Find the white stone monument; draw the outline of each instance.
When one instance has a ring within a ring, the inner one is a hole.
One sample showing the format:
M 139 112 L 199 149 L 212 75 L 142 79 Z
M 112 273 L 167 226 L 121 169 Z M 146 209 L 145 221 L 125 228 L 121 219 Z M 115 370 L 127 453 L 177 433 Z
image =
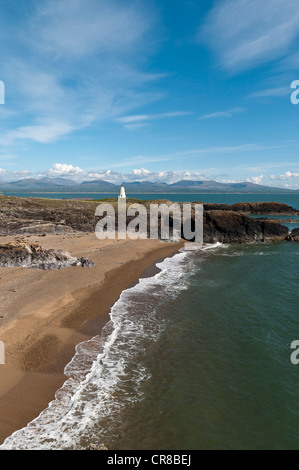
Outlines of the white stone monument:
M 122 185 L 121 185 L 119 197 L 118 199 L 126 199 L 126 195 L 124 186 Z

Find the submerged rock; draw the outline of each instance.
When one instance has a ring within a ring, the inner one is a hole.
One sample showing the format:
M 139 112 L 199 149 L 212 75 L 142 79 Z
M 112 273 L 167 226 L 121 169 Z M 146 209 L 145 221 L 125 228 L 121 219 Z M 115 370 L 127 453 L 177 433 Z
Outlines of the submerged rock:
M 72 266 L 79 266 L 87 268 L 91 268 L 94 267 L 94 263 L 86 258 L 77 259 L 64 250 L 56 250 L 52 249 L 48 250 L 44 249 L 37 244 L 31 244 L 26 241 L 21 240 L 21 241 L 9 243 L 5 245 L 0 245 L 0 267 L 19 267 L 36 268 L 44 270 L 60 269 Z

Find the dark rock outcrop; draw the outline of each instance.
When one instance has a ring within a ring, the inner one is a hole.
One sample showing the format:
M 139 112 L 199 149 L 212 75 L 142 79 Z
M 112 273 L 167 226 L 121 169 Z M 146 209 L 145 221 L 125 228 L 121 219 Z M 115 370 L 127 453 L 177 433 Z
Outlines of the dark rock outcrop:
M 214 204 L 210 203 L 208 204 L 204 204 L 204 210 L 208 211 L 217 210 L 227 211 L 231 211 L 248 214 L 261 215 L 298 215 L 299 211 L 290 206 L 286 204 L 274 202 L 258 202 L 254 203 L 237 203 L 232 205 L 222 204 Z
M 94 231 L 95 223 L 95 209 L 98 204 L 97 202 L 57 200 L 10 197 L 0 197 L 0 235 L 21 234 L 43 234 L 70 233 L 75 231 L 88 232 Z
M 288 228 L 282 225 L 268 221 L 261 221 L 239 213 L 231 211 L 204 211 L 204 243 L 213 243 L 217 242 L 226 243 L 264 242 L 271 241 L 281 241 L 285 240 L 289 232 Z
M 212 210 L 210 211 L 204 210 L 203 219 L 203 231 L 204 243 L 235 243 L 258 242 L 283 241 L 286 240 L 289 234 L 289 229 L 285 226 L 273 221 L 266 219 L 253 218 L 248 215 L 241 212 L 235 212 L 231 210 Z M 191 220 L 186 222 L 191 225 L 191 230 L 194 231 L 195 227 L 195 217 L 194 210 L 191 210 Z M 173 222 L 171 212 L 170 215 L 170 232 L 169 234 L 170 240 L 173 236 Z M 157 224 L 159 237 L 161 237 L 161 219 L 159 219 Z M 150 234 L 151 222 L 148 216 L 148 232 Z M 133 217 L 127 217 L 127 224 L 130 223 Z M 181 232 L 181 237 L 184 238 L 184 231 L 182 225 Z M 116 216 L 116 231 L 118 226 L 117 214 Z
M 0 267 L 19 267 L 36 268 L 44 270 L 60 269 L 72 266 L 79 266 L 89 268 L 94 267 L 94 263 L 86 258 L 77 259 L 63 250 L 55 250 L 53 249 L 47 250 L 36 244 L 30 244 L 26 241 L 21 240 L 17 242 L 9 243 L 5 245 L 0 245 Z
M 271 218 L 271 216 L 267 217 L 259 217 L 258 220 L 263 221 L 269 221 L 269 220 L 274 223 L 285 224 L 298 224 L 299 222 L 299 220 L 295 219 L 285 219 Z
M 288 239 L 288 241 L 296 242 L 299 241 L 299 228 L 297 228 L 293 230 L 287 239 Z

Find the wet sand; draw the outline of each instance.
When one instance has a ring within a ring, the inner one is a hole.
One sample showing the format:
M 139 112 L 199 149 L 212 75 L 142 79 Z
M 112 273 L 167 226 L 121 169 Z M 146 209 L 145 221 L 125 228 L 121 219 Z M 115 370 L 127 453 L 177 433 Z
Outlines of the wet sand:
M 74 355 L 76 345 L 99 334 L 109 319 L 109 312 L 123 290 L 135 284 L 142 275 L 154 275 L 157 270 L 154 265 L 158 260 L 173 255 L 184 243 L 164 243 L 157 240 L 142 240 L 100 241 L 93 234 L 82 234 L 47 235 L 46 237 L 31 236 L 26 238 L 30 243 L 37 242 L 44 248 L 64 249 L 74 256 L 90 258 L 95 264 L 95 268 L 91 269 L 76 267 L 50 271 L 22 268 L 0 268 L 0 339 L 5 345 L 5 365 L 0 365 L 0 444 L 15 431 L 25 426 L 40 414 L 54 398 L 56 392 L 65 381 L 64 368 Z M 18 237 L 1 237 L 0 242 L 5 243 L 13 241 Z

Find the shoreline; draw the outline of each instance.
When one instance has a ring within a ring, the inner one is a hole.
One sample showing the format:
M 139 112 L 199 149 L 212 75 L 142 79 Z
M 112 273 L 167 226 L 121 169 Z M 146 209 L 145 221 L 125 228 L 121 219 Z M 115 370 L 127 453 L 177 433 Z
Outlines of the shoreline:
M 0 290 L 9 290 L 3 304 L 4 308 L 10 307 L 10 320 L 0 328 L 0 339 L 5 343 L 6 363 L 0 367 L 0 445 L 14 432 L 24 427 L 41 413 L 55 397 L 55 393 L 67 379 L 64 370 L 75 354 L 75 349 L 78 344 L 100 334 L 110 318 L 109 313 L 123 291 L 135 285 L 141 277 L 153 276 L 157 273 L 156 263 L 175 254 L 183 246 L 183 242 L 165 243 L 156 240 L 96 241 L 94 234 L 75 234 L 67 236 L 48 236 L 42 240 L 42 246 L 60 243 L 65 246 L 71 254 L 83 253 L 97 264 L 95 269 L 69 268 L 58 271 L 43 271 L 24 268 L 0 268 Z M 8 288 L 13 284 L 17 285 L 17 292 Z M 37 235 L 28 238 L 36 241 Z M 21 306 L 18 315 L 14 310 Z M 10 298 L 17 293 L 15 301 Z M 32 280 L 28 288 L 28 277 Z M 57 298 L 50 299 L 54 293 Z M 1 237 L 11 240 L 13 237 Z

